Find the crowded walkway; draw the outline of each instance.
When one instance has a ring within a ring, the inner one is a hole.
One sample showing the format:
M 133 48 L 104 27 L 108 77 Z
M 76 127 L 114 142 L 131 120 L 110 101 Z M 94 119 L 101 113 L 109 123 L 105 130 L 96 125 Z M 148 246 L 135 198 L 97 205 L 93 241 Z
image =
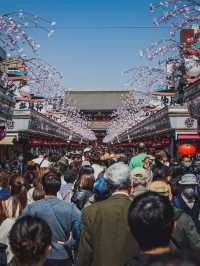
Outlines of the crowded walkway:
M 141 141 L 137 154 L 127 153 L 126 149 L 114 149 L 89 147 L 81 151 L 62 154 L 52 157 L 42 153 L 28 161 L 24 159 L 22 154 L 13 162 L 9 162 L 1 165 L 0 180 L 0 265 L 37 265 L 41 266 L 58 265 L 100 266 L 161 265 L 199 265 L 200 235 L 200 189 L 199 185 L 200 163 L 190 156 L 184 156 L 178 161 L 171 160 L 166 150 L 148 150 Z

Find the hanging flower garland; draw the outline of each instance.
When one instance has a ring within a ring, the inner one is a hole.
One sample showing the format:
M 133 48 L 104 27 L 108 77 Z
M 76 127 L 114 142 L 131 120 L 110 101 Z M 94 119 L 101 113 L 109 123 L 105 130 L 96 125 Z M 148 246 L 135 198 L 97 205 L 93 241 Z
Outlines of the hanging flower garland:
M 142 110 L 149 104 L 152 97 L 144 92 L 131 91 L 127 94 L 122 95 L 121 100 L 121 105 L 112 115 L 112 119 L 107 130 L 107 134 L 103 141 L 105 143 L 111 142 L 112 141 L 122 134 L 126 132 L 132 127 L 145 118 L 145 112 Z
M 34 58 L 30 59 L 24 59 L 23 61 L 27 71 L 31 78 L 28 82 L 28 84 L 31 88 L 33 94 L 42 95 L 46 97 L 57 97 L 62 95 L 64 90 L 62 83 L 63 77 L 63 76 L 60 72 L 59 73 L 55 67 L 49 64 L 40 58 Z
M 29 86 L 31 90 L 30 93 L 33 93 L 48 97 L 50 99 L 62 95 L 64 90 L 62 83 L 63 75 L 56 70 L 56 68 L 46 62 L 39 57 L 38 52 L 40 45 L 31 37 L 30 32 L 34 29 L 39 29 L 46 32 L 49 38 L 54 34 L 56 22 L 47 20 L 41 17 L 28 12 L 24 12 L 23 10 L 4 14 L 0 17 L 0 47 L 6 50 L 8 58 L 20 60 L 25 70 L 25 75 L 30 75 L 32 78 L 25 83 Z M 88 128 L 89 126 L 88 121 L 80 116 L 79 112 L 75 105 L 71 102 L 66 113 L 66 119 L 65 124 L 74 132 L 81 135 L 84 138 L 92 140 L 96 140 L 95 134 Z M 6 73 L 2 73 L 1 78 L 2 82 L 8 87 L 7 75 Z M 17 87 L 16 82 L 9 85 L 13 93 Z
M 199 22 L 200 18 L 200 2 L 197 0 L 166 0 L 164 1 L 160 1 L 152 3 L 149 6 L 149 10 L 153 13 L 157 11 L 161 12 L 160 16 L 154 19 L 154 25 L 159 27 L 163 24 L 169 24 L 171 29 L 170 34 L 173 38 L 176 34 L 178 32 L 183 28 Z
M 37 53 L 38 49 L 40 48 L 40 44 L 35 41 L 30 35 L 30 30 L 37 29 L 43 30 L 43 31 L 47 32 L 48 37 L 51 37 L 54 33 L 54 27 L 57 23 L 53 21 L 52 22 L 31 13 L 25 12 L 22 10 L 11 12 L 12 13 L 3 14 L 0 18 L 0 46 L 7 51 L 8 57 L 12 57 L 16 56 L 17 57 L 21 56 L 22 57 L 26 57 L 30 52 Z
M 151 44 L 150 47 L 146 48 L 145 48 L 139 52 L 141 57 L 143 57 L 149 60 L 154 60 L 158 58 L 159 58 L 159 62 L 158 60 L 159 65 L 163 63 L 167 59 L 169 58 L 174 59 L 180 58 L 180 54 L 183 48 L 180 43 L 175 40 L 171 39 L 164 39 L 160 40 Z
M 129 86 L 134 88 L 137 91 L 144 91 L 144 92 L 148 91 L 157 90 L 163 88 L 165 85 L 165 71 L 163 67 L 161 66 L 157 67 L 141 66 L 140 67 L 136 67 L 129 69 L 128 70 L 124 72 L 124 75 L 128 76 L 128 80 L 127 82 Z

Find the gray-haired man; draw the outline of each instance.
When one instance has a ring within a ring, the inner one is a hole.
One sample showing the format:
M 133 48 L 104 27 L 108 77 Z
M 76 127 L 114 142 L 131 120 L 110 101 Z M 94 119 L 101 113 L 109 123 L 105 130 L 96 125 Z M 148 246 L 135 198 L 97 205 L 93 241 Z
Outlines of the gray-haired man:
M 127 217 L 128 213 L 128 209 L 131 203 L 129 198 L 130 184 L 130 171 L 128 166 L 121 162 L 114 164 L 108 168 L 104 176 L 107 184 L 112 192 L 112 196 L 106 200 L 92 205 L 84 209 L 82 216 L 81 235 L 78 258 L 78 266 L 91 266 L 93 265 L 98 266 L 118 266 L 123 265 L 126 261 L 133 253 L 137 254 L 139 250 L 137 243 L 129 231 Z

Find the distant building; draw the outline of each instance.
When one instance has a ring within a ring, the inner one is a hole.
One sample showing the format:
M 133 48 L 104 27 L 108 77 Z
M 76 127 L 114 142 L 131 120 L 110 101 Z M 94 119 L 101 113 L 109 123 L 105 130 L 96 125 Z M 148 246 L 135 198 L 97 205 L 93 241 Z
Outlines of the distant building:
M 98 139 L 101 143 L 102 138 L 104 138 L 107 128 L 111 119 L 111 115 L 113 111 L 114 111 L 120 106 L 121 102 L 121 96 L 124 94 L 128 94 L 130 90 L 103 90 L 105 91 L 99 90 L 89 90 L 73 89 L 69 89 L 65 91 L 65 106 L 67 105 L 69 98 L 76 104 L 81 113 L 91 121 L 90 128 L 95 132 Z

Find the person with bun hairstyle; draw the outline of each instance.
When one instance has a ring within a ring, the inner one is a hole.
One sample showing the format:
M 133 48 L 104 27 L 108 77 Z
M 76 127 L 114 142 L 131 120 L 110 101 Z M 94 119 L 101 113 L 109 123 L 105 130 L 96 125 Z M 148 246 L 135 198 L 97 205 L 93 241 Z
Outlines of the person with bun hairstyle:
M 16 266 L 27 266 L 25 265 L 34 266 L 42 266 L 45 262 L 48 255 L 51 251 L 52 232 L 48 224 L 42 219 L 38 217 L 25 216 L 20 218 L 19 218 L 13 226 L 10 232 L 9 237 L 10 246 L 13 253 L 14 257 L 13 261 Z

